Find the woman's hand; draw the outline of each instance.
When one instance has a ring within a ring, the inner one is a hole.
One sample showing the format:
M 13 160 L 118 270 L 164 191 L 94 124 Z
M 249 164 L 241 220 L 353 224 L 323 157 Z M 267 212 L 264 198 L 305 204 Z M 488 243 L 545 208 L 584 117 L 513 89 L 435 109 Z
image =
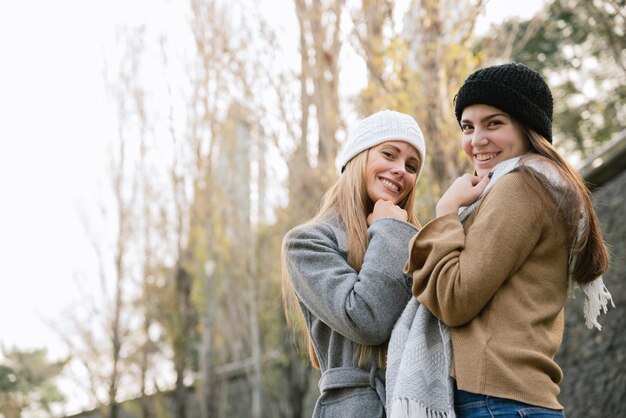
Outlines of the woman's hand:
M 371 226 L 374 221 L 381 218 L 394 218 L 406 222 L 408 219 L 408 215 L 406 211 L 393 203 L 392 201 L 383 200 L 381 199 L 376 202 L 374 206 L 372 213 L 368 215 L 367 220 L 368 226 Z
M 491 173 L 482 177 L 476 176 L 472 174 L 466 174 L 456 179 L 453 183 L 440 199 L 436 207 L 436 216 L 440 217 L 452 212 L 457 213 L 460 207 L 467 206 L 476 200 L 484 190 L 491 178 Z

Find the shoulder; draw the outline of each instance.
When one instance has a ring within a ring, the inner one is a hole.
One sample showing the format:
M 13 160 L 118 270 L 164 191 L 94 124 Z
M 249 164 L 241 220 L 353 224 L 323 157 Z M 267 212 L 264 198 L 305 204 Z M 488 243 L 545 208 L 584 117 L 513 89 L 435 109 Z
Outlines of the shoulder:
M 505 175 L 494 184 L 491 190 L 487 194 L 485 198 L 501 200 L 509 200 L 523 201 L 529 204 L 537 202 L 541 203 L 547 198 L 549 198 L 549 192 L 538 180 L 534 174 L 529 170 L 518 169 Z
M 346 233 L 338 227 L 336 223 L 330 222 L 309 222 L 298 226 L 289 231 L 285 236 L 283 240 L 283 255 L 287 261 L 294 262 L 302 266 L 311 263 L 317 264 L 327 262 L 327 257 L 332 257 L 339 256 L 346 259 Z
M 337 234 L 343 233 L 336 220 L 328 220 L 326 221 L 312 221 L 299 225 L 288 231 L 284 238 L 283 243 L 286 247 L 293 245 L 299 242 L 312 240 L 321 241 L 337 242 L 338 239 Z
M 527 221 L 532 221 L 542 216 L 546 209 L 554 205 L 554 201 L 548 192 L 528 170 L 517 170 L 507 174 L 500 178 L 486 194 L 484 199 L 479 209 L 480 212 L 489 212 L 490 215 L 495 216 L 514 217 L 519 215 Z

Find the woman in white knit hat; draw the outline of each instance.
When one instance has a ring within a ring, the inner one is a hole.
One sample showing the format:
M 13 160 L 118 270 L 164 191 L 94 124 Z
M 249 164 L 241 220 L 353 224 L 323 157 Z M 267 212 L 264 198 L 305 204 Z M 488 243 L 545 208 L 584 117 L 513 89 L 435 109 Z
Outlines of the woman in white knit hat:
M 425 158 L 424 138 L 418 125 L 411 116 L 386 109 L 367 117 L 357 125 L 340 158 L 341 176 L 325 195 L 319 212 L 312 220 L 291 230 L 285 237 L 283 244 L 283 296 L 287 317 L 292 327 L 303 332 L 308 342 L 310 361 L 323 372 L 319 384 L 321 394 L 315 406 L 313 417 L 385 417 L 385 375 L 386 347 L 392 328 L 411 296 L 410 278 L 402 272 L 408 256 L 408 242 L 418 231 L 419 224 L 413 211 L 416 183 L 420 175 Z

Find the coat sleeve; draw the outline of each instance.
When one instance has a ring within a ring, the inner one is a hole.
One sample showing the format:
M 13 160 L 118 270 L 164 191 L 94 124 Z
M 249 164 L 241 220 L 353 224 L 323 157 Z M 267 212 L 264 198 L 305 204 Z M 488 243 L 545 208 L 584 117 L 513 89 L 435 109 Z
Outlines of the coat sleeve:
M 432 313 L 449 326 L 461 326 L 476 317 L 508 278 L 517 271 L 536 245 L 542 233 L 542 224 L 539 218 L 541 211 L 541 198 L 526 184 L 522 173 L 512 173 L 503 177 L 484 198 L 470 227 L 465 232 L 457 214 L 449 214 L 431 221 L 415 236 L 410 245 L 410 256 L 405 269 L 413 275 L 413 293 Z
M 383 218 L 373 223 L 368 230 L 369 243 L 360 272 L 356 272 L 347 262 L 345 253 L 339 250 L 334 230 L 325 224 L 307 226 L 293 230 L 285 237 L 285 251 L 288 273 L 300 301 L 308 310 L 335 331 L 360 344 L 369 345 L 378 345 L 388 340 L 393 326 L 411 296 L 410 287 L 410 277 L 404 274 L 403 267 L 408 257 L 408 242 L 417 231 L 413 225 L 390 218 Z

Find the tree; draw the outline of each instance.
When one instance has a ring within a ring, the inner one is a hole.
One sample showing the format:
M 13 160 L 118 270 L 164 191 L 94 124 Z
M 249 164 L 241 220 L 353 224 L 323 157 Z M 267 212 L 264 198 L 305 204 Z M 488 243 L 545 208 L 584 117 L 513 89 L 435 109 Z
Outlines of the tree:
M 147 297 L 154 288 L 149 281 L 158 273 L 151 257 L 155 250 L 150 241 L 151 216 L 145 215 L 150 212 L 149 203 L 146 140 L 150 129 L 145 100 L 145 89 L 140 80 L 140 75 L 144 49 L 144 28 L 129 31 L 120 30 L 120 37 L 123 47 L 119 62 L 109 61 L 111 73 L 106 73 L 108 85 L 118 118 L 117 133 L 111 141 L 111 151 L 109 155 L 110 195 L 100 203 L 102 230 L 86 223 L 87 233 L 91 238 L 98 266 L 99 291 L 90 294 L 86 292 L 82 300 L 69 311 L 63 326 L 54 325 L 73 355 L 70 371 L 76 373 L 79 386 L 89 392 L 93 404 L 112 418 L 120 416 L 120 401 L 125 398 L 147 393 L 147 376 L 156 374 L 150 372 L 150 357 L 156 351 L 150 340 L 148 328 L 154 323 L 154 311 L 150 311 L 137 295 L 144 292 Z M 143 404 L 144 416 L 149 414 L 149 405 Z M 145 257 L 143 264 L 135 261 Z M 139 213 L 147 216 L 143 220 Z
M 128 305 L 129 299 L 128 294 L 132 272 L 130 261 L 132 250 L 132 241 L 135 230 L 134 218 L 137 190 L 136 175 L 128 162 L 129 148 L 132 143 L 128 137 L 129 130 L 125 123 L 132 114 L 128 110 L 136 106 L 140 130 L 144 128 L 145 122 L 143 115 L 141 84 L 137 76 L 139 69 L 143 40 L 141 30 L 128 37 L 128 55 L 120 62 L 119 83 L 115 85 L 121 90 L 113 91 L 117 100 L 119 121 L 118 137 L 114 147 L 111 163 L 111 168 L 113 199 L 113 208 L 117 228 L 112 257 L 112 277 L 114 285 L 106 331 L 110 345 L 110 373 L 108 377 L 108 414 L 110 418 L 119 418 L 118 393 L 126 359 L 123 346 L 129 331 L 128 317 L 129 313 Z
M 418 186 L 418 214 L 421 219 L 429 219 L 433 214 L 432 209 L 441 194 L 466 167 L 458 145 L 458 125 L 453 114 L 453 96 L 465 78 L 480 62 L 482 54 L 472 55 L 473 31 L 476 20 L 484 6 L 482 0 L 457 2 L 437 0 L 411 1 L 402 19 L 403 25 L 398 25 L 395 9 L 395 2 L 383 0 L 363 0 L 363 8 L 353 10 L 354 31 L 357 45 L 368 70 L 368 84 L 358 99 L 357 107 L 362 116 L 384 108 L 390 108 L 413 115 L 419 123 L 428 145 L 424 172 Z
M 258 308 L 258 289 L 263 278 L 257 275 L 255 219 L 260 222 L 264 209 L 265 151 L 268 146 L 262 125 L 266 110 L 264 91 L 270 78 L 271 58 L 268 36 L 253 3 L 239 2 L 227 8 L 214 0 L 192 1 L 192 28 L 197 56 L 194 60 L 193 87 L 189 113 L 192 128 L 187 139 L 195 171 L 190 175 L 193 193 L 190 202 L 188 238 L 185 247 L 194 290 L 192 297 L 195 308 L 201 313 L 200 376 L 202 416 L 211 415 L 213 394 L 212 388 L 213 369 L 223 363 L 244 364 L 250 359 L 253 368 L 247 375 L 251 390 L 251 417 L 263 416 L 262 393 L 263 380 L 261 362 L 263 350 Z M 251 197 L 254 191 L 258 197 L 256 209 Z M 209 275 L 205 269 L 208 263 L 213 266 Z M 235 20 L 239 20 L 239 27 L 235 28 Z
M 68 360 L 50 361 L 47 357 L 47 349 L 23 350 L 15 348 L 10 350 L 3 349 L 4 360 L 0 367 L 0 414 L 6 418 L 18 418 L 27 412 L 44 412 L 52 416 L 51 406 L 64 401 L 64 397 L 53 380 L 60 375 Z
M 293 138 L 297 148 L 288 163 L 290 174 L 289 197 L 291 205 L 297 208 L 302 218 L 311 216 L 316 208 L 316 203 L 321 196 L 337 178 L 335 163 L 339 146 L 337 135 L 342 123 L 339 102 L 339 55 L 342 49 L 341 20 L 345 2 L 341 0 L 326 2 L 318 0 L 295 0 L 296 12 L 299 24 L 300 54 L 300 72 L 298 76 L 300 85 L 299 122 L 299 130 Z M 316 165 L 311 162 L 311 155 L 316 157 Z M 309 138 L 312 132 L 317 132 L 316 138 Z M 303 195 L 310 196 L 305 203 L 302 199 Z

